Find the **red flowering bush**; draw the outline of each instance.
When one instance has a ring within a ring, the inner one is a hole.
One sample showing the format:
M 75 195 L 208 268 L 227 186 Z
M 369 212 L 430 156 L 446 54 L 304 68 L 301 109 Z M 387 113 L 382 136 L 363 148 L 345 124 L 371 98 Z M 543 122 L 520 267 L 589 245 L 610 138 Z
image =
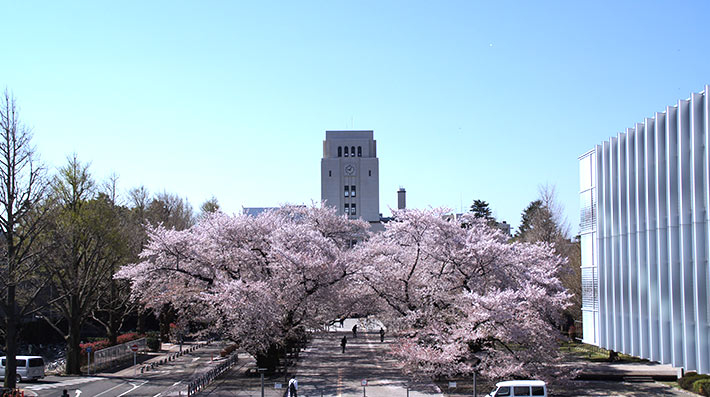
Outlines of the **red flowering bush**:
M 117 343 L 120 344 L 124 343 L 144 337 L 146 335 L 142 335 L 135 332 L 129 332 L 131 333 L 127 333 L 120 335 L 117 339 Z

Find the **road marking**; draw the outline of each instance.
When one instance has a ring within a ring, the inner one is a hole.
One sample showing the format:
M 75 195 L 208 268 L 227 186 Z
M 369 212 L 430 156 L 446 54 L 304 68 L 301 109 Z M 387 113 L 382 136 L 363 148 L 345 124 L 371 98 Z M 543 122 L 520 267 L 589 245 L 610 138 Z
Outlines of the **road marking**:
M 144 382 L 138 385 L 134 384 L 135 383 L 130 383 L 133 387 L 132 389 L 127 391 L 123 393 L 118 395 L 117 397 L 120 397 L 132 392 L 138 388 L 148 383 L 148 381 L 144 381 Z
M 193 358 L 192 361 L 193 363 L 201 358 L 199 357 L 195 357 L 197 358 Z
M 95 397 L 101 396 L 103 394 L 107 393 L 112 390 L 125 385 L 125 383 L 120 383 L 122 384 L 117 385 L 94 396 Z
M 162 393 L 159 393 L 153 396 L 151 397 L 156 397 L 161 396 Z
M 342 397 L 342 368 L 338 368 L 337 373 L 337 397 Z
M 177 381 L 179 382 L 175 382 L 172 386 L 176 386 L 182 383 L 182 381 Z
M 83 378 L 70 379 L 54 383 L 48 384 L 44 384 L 27 386 L 24 388 L 31 390 L 38 391 L 47 389 L 51 389 L 61 387 L 72 386 L 84 383 L 88 383 L 94 381 L 108 379 L 101 377 L 87 377 Z

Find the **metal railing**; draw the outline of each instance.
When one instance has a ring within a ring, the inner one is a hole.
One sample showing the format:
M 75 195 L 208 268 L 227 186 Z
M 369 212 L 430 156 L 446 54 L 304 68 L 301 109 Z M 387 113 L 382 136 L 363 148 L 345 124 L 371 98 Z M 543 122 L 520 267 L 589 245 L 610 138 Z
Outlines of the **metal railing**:
M 92 367 L 101 368 L 109 366 L 113 363 L 130 358 L 132 357 L 133 353 L 130 346 L 137 345 L 138 347 L 138 351 L 145 351 L 147 348 L 147 338 L 142 338 L 134 340 L 122 344 L 109 347 L 104 349 L 98 350 L 93 353 Z
M 187 396 L 194 396 L 208 385 L 216 378 L 228 370 L 238 362 L 238 353 L 235 351 L 223 362 L 191 381 L 188 386 Z

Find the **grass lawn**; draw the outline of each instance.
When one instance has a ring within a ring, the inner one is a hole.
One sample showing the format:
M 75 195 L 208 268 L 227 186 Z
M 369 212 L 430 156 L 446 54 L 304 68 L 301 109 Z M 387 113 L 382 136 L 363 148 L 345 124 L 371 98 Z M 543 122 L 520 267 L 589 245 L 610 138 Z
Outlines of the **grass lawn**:
M 560 352 L 564 354 L 568 354 L 580 359 L 595 362 L 604 362 L 608 361 L 609 355 L 609 351 L 595 346 L 582 343 L 572 342 L 565 342 L 560 347 Z M 618 360 L 614 362 L 624 362 L 628 363 L 633 362 L 649 362 L 647 360 L 632 356 L 627 355 L 622 353 L 618 353 Z

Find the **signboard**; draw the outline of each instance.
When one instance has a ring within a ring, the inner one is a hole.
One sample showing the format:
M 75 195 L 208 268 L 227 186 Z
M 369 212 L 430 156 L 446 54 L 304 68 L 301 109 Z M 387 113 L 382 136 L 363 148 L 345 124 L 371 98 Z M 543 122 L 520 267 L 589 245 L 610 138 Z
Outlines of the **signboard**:
M 86 347 L 86 351 L 87 353 L 91 353 L 92 349 L 91 347 Z
M 139 348 L 137 344 L 132 344 L 130 347 L 131 351 L 136 352 L 137 352 Z
M 282 387 L 282 383 L 275 383 L 274 386 L 275 389 L 281 389 Z
M 450 389 L 452 388 L 456 388 L 457 387 L 457 383 L 455 382 L 450 382 L 449 381 L 448 386 Z
M 363 386 L 367 386 L 368 381 L 365 379 L 364 378 L 361 382 L 362 387 Z

